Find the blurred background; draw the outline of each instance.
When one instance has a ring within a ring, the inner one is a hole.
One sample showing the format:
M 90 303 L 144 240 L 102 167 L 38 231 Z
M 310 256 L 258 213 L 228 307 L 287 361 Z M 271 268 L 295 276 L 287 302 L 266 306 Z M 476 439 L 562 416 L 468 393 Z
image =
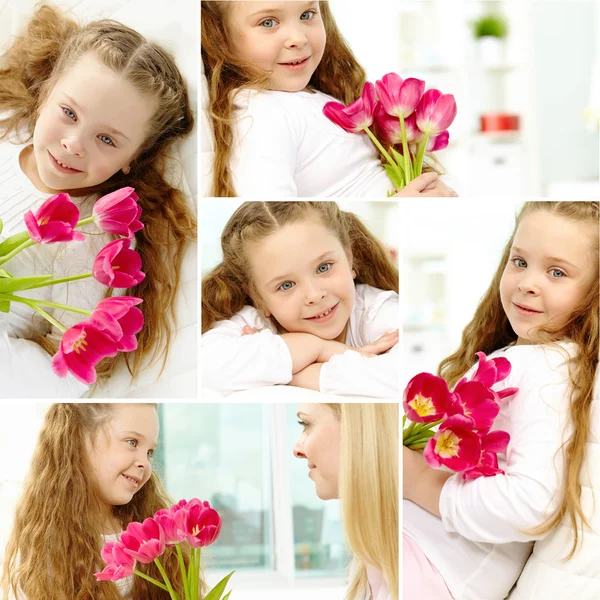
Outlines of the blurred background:
M 439 362 L 458 348 L 463 330 L 473 316 L 478 303 L 488 287 L 499 264 L 503 249 L 513 230 L 515 218 L 522 201 L 511 199 L 495 202 L 464 200 L 425 199 L 409 200 L 401 202 L 400 217 L 402 228 L 401 280 L 411 284 L 400 286 L 403 325 L 401 383 L 402 391 L 413 376 L 420 372 L 436 373 Z M 417 222 L 419 227 L 409 225 Z
M 381 0 L 350 10 L 345 0 L 329 0 L 339 27 L 372 82 L 391 71 L 425 80 L 428 88 L 434 87 L 455 96 L 458 108 L 456 120 L 450 128 L 450 146 L 437 154 L 460 195 L 473 197 L 542 196 L 560 199 L 600 199 L 599 169 L 600 81 L 600 9 L 598 0 Z
M 340 522 L 339 501 L 320 501 L 309 478 L 306 461 L 293 458 L 292 449 L 302 430 L 296 418 L 297 404 L 170 404 L 159 404 L 160 434 L 154 465 L 173 500 L 196 497 L 210 502 L 223 518 L 221 534 L 216 543 L 202 552 L 202 566 L 211 587 L 232 569 L 236 571 L 229 583 L 234 597 L 246 600 L 304 600 L 308 594 L 316 600 L 343 600 L 347 557 Z M 0 571 L 16 505 L 48 404 L 3 404 L 0 422 Z

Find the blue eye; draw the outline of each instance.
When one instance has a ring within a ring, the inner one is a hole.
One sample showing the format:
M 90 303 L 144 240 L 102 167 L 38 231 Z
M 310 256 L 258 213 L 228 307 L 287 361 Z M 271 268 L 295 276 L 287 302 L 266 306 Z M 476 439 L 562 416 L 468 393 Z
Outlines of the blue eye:
M 566 277 L 566 274 L 562 271 L 558 269 L 551 269 L 550 273 L 552 274 L 552 277 L 557 278 L 562 278 Z
M 270 18 L 272 19 L 266 19 L 260 22 L 261 27 L 269 29 L 274 27 L 276 22 L 275 19 Z
M 149 450 L 147 453 L 148 457 L 151 458 L 154 456 L 154 450 Z
M 290 281 L 285 281 L 287 282 L 283 282 L 279 287 L 280 290 L 285 291 L 289 291 L 295 285 L 294 283 Z
M 114 146 L 114 144 L 113 140 L 109 137 L 105 135 L 100 135 L 99 138 L 104 144 Z
M 68 118 L 72 120 L 76 120 L 76 115 L 72 110 L 67 107 L 62 107 L 62 109 L 64 113 Z
M 125 441 L 127 442 L 126 443 L 130 445 L 131 447 L 136 448 L 138 444 L 138 441 L 135 439 L 129 439 Z
M 305 11 L 300 17 L 301 20 L 310 20 L 314 17 L 316 13 L 313 11 Z
M 318 273 L 323 273 L 328 272 L 331 268 L 331 263 L 324 263 L 320 265 L 317 270 Z
M 513 258 L 512 261 L 514 265 L 520 268 L 525 268 L 528 266 L 527 265 L 526 261 L 520 258 Z

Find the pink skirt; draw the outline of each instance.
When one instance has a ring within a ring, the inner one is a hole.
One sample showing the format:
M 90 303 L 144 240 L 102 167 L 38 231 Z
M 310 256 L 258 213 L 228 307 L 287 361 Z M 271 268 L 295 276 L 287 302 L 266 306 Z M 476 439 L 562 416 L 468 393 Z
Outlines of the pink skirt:
M 440 574 L 423 553 L 417 544 L 403 533 L 403 567 L 402 572 L 403 600 L 454 600 Z

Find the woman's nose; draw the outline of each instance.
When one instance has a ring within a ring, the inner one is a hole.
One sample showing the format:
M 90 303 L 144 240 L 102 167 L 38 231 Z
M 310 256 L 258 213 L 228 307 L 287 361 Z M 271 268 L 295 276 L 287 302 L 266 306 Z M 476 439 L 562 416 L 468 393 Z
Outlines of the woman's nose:
M 61 147 L 68 153 L 73 156 L 81 157 L 85 156 L 85 153 L 83 145 L 79 139 L 75 135 L 68 138 L 64 138 L 61 142 Z
M 293 449 L 293 455 L 297 458 L 306 458 L 303 452 L 302 451 L 302 446 L 300 440 L 298 440 L 294 446 Z

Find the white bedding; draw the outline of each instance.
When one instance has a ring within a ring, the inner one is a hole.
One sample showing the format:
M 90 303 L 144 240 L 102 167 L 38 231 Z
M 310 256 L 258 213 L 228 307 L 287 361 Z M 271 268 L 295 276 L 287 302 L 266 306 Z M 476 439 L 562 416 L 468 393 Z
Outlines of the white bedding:
M 112 18 L 131 26 L 150 39 L 159 43 L 173 54 L 188 85 L 191 105 L 194 109 L 197 105 L 197 89 L 199 52 L 199 3 L 192 0 L 174 0 L 167 2 L 163 0 L 62 0 L 54 4 L 70 8 L 81 22 L 86 22 L 94 18 Z M 98 396 L 152 398 L 197 398 L 197 357 L 198 311 L 197 248 L 194 244 L 186 253 L 182 267 L 181 288 L 177 302 L 177 335 L 172 343 L 166 367 L 158 379 L 160 365 L 151 366 L 145 370 L 135 383 L 131 384 L 128 372 L 124 369 L 113 376 L 107 388 L 97 392 Z M 178 182 L 187 193 L 196 212 L 197 206 L 197 137 L 195 132 L 175 148 L 173 181 Z M 0 51 L 9 45 L 11 36 L 23 30 L 32 12 L 37 0 L 0 0 Z

